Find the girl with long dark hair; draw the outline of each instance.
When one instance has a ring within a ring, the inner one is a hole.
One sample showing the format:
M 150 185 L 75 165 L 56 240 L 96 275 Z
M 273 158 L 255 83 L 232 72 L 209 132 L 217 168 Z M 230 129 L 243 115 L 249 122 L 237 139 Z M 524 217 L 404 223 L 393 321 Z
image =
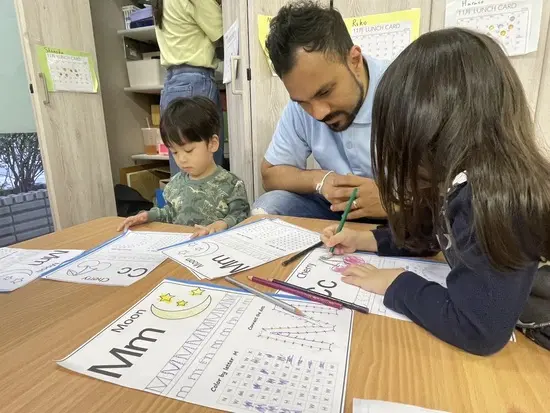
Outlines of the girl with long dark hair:
M 488 36 L 464 29 L 454 28 L 424 34 L 403 51 L 388 68 L 378 86 L 374 101 L 372 121 L 372 155 L 375 175 L 384 208 L 387 212 L 390 228 L 361 232 L 345 230 L 335 235 L 335 225 L 326 229 L 322 238 L 327 246 L 335 246 L 340 254 L 364 249 L 382 255 L 426 255 L 441 250 L 451 268 L 444 287 L 403 269 L 378 269 L 369 265 L 350 268 L 344 275 L 344 282 L 384 295 L 384 304 L 389 308 L 403 314 L 444 341 L 475 354 L 487 355 L 498 351 L 508 342 L 529 295 L 540 258 L 550 255 L 550 165 L 537 146 L 533 123 L 522 85 L 509 60 L 499 45 Z

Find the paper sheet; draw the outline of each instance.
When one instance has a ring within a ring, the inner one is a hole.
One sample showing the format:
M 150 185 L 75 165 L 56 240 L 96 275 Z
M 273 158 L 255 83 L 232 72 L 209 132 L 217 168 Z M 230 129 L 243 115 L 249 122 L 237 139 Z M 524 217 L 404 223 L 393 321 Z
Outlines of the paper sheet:
M 233 69 L 232 66 L 232 61 L 231 57 L 239 55 L 239 25 L 238 21 L 235 21 L 226 32 L 223 37 L 224 47 L 224 57 L 223 80 L 224 85 L 231 82 L 232 74 L 232 70 L 238 70 L 236 65 Z
M 374 254 L 360 253 L 351 254 L 344 256 L 334 256 L 328 260 L 323 257 L 329 252 L 325 249 L 319 248 L 311 252 L 296 268 L 286 281 L 302 287 L 311 289 L 319 293 L 349 301 L 369 308 L 369 313 L 409 321 L 407 317 L 391 310 L 384 306 L 383 301 L 384 296 L 366 291 L 355 286 L 343 283 L 341 279 L 341 273 L 348 267 L 352 265 L 368 263 L 378 268 L 403 268 L 446 287 L 446 278 L 450 270 L 447 264 L 407 259 L 388 257 L 380 257 Z
M 93 61 L 92 54 L 78 51 L 41 46 L 36 46 L 36 51 L 40 68 L 45 77 L 48 90 L 52 92 L 65 91 L 93 93 L 97 92 L 98 88 L 98 80 Z
M 230 412 L 316 413 L 343 412 L 352 327 L 352 313 L 348 310 L 338 310 L 286 297 L 288 302 L 298 306 L 306 313 L 305 317 L 295 316 L 261 299 L 244 292 L 201 283 L 193 283 L 176 280 L 164 280 L 145 297 L 119 318 L 58 364 L 73 371 L 118 385 Z
M 447 0 L 445 20 L 445 27 L 452 27 L 456 26 L 469 28 L 491 36 L 499 42 L 509 56 L 519 55 L 533 52 L 537 50 L 540 31 L 542 11 L 542 0 L 519 0 L 515 1 L 505 0 Z
M 80 256 L 46 273 L 43 278 L 60 281 L 115 286 L 128 286 L 146 276 L 167 258 L 159 250 L 164 247 L 187 240 L 192 234 L 180 233 L 156 232 L 138 231 L 140 232 L 128 231 L 93 249 L 87 251 Z
M 378 59 L 391 61 L 412 42 L 419 37 L 420 31 L 420 9 L 411 9 L 382 14 L 376 14 L 360 17 L 355 17 L 344 19 L 353 40 L 355 44 L 360 46 L 363 52 Z
M 12 248 L 0 248 L 0 292 L 10 292 L 25 285 L 38 277 L 44 272 L 62 263 L 79 255 L 83 251 L 79 250 L 31 250 Z
M 377 400 L 366 400 L 353 398 L 353 413 L 447 413 L 442 411 L 429 409 L 411 405 Z
M 258 36 L 261 47 L 264 53 L 267 60 L 268 65 L 273 77 L 277 76 L 272 64 L 266 45 L 266 41 L 269 33 L 269 25 L 273 17 L 274 16 L 258 15 Z
M 162 251 L 169 257 L 195 273 L 200 278 L 212 279 L 232 274 L 250 269 L 304 249 L 318 242 L 320 238 L 320 234 L 287 223 L 278 219 L 263 219 L 252 223 L 236 227 L 226 231 L 171 247 Z

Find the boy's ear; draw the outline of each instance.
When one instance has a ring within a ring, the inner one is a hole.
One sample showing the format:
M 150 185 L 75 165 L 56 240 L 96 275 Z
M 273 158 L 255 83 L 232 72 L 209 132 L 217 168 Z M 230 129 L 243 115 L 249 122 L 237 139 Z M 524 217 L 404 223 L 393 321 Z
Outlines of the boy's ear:
M 220 147 L 220 143 L 218 135 L 214 134 L 211 138 L 208 145 L 208 148 L 210 152 L 215 153 L 219 148 Z

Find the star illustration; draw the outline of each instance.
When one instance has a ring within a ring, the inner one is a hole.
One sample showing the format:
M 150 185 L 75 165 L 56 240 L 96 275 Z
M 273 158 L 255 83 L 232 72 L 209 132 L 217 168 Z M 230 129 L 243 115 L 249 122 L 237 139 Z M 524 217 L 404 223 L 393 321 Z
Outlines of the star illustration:
M 188 303 L 184 300 L 181 300 L 177 301 L 177 306 L 182 306 L 182 307 L 186 305 Z
M 190 294 L 194 296 L 197 295 L 202 295 L 202 293 L 206 290 L 204 290 L 199 287 L 195 288 L 195 289 L 190 291 Z
M 164 302 L 171 303 L 173 298 L 176 296 L 166 293 L 161 295 L 160 296 L 160 302 Z

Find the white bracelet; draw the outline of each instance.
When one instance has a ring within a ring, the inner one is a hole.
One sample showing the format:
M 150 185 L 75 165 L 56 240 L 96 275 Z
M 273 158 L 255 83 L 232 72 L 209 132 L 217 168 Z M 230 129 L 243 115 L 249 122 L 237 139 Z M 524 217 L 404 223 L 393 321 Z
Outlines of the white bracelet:
M 322 195 L 322 189 L 324 185 L 326 178 L 332 173 L 334 173 L 334 171 L 330 170 L 332 171 L 327 172 L 322 179 L 321 182 L 316 185 L 316 191 L 317 193 Z

